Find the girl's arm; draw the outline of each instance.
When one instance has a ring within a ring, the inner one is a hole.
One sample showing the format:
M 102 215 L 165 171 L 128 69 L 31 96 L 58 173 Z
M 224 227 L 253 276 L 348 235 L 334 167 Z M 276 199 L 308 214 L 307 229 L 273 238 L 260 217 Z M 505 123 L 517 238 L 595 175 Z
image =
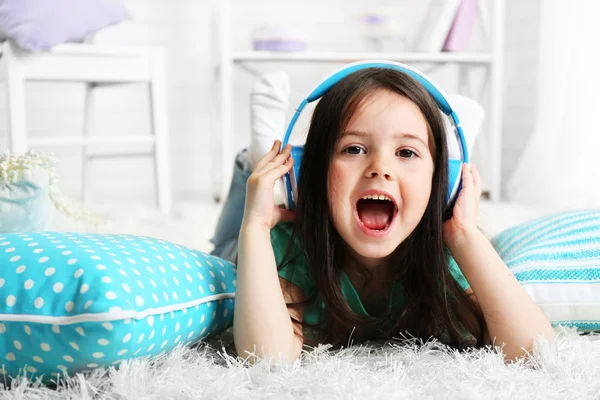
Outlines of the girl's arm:
M 486 237 L 478 230 L 476 224 L 481 187 L 479 174 L 474 165 L 470 167 L 464 163 L 462 171 L 462 189 L 453 210 L 453 217 L 444 224 L 444 241 L 471 286 L 472 291 L 483 312 L 491 342 L 496 346 L 504 346 L 503 350 L 507 358 L 512 359 L 531 351 L 535 337 L 542 335 L 549 339 L 554 336 L 554 332 L 547 318 L 540 308 L 536 305 L 505 264 Z
M 546 316 L 532 300 L 497 253 L 486 237 L 476 229 L 465 233 L 448 244 L 450 251 L 471 286 L 472 291 L 484 314 L 491 342 L 496 346 L 505 345 L 503 350 L 507 358 L 513 359 L 532 350 L 534 338 L 538 335 L 543 335 L 548 339 L 554 336 L 554 332 Z
M 293 160 L 290 156 L 291 146 L 287 145 L 282 152 L 278 151 L 281 143 L 277 140 L 270 151 L 257 164 L 252 174 L 248 179 L 246 189 L 246 201 L 238 245 L 238 259 L 236 295 L 233 326 L 234 340 L 237 353 L 244 358 L 249 354 L 255 354 L 248 360 L 253 363 L 259 358 L 270 357 L 293 360 L 299 357 L 302 346 L 302 337 L 295 335 L 291 315 L 297 318 L 295 314 L 288 312 L 285 296 L 280 285 L 274 253 L 270 239 L 270 230 L 280 221 L 291 221 L 294 217 L 290 210 L 281 209 L 274 204 L 273 188 L 276 181 L 293 167 Z M 299 289 L 294 287 L 285 295 L 293 297 L 298 295 Z
M 236 351 L 243 359 L 250 353 L 255 353 L 258 358 L 272 357 L 276 359 L 295 360 L 300 356 L 303 342 L 301 329 L 295 333 L 291 315 L 298 320 L 302 321 L 302 312 L 287 308 L 286 301 L 304 301 L 300 289 L 291 284 L 281 282 L 277 272 L 276 262 L 270 240 L 270 227 L 246 225 L 242 227 L 239 238 L 237 280 L 233 330 Z M 255 356 L 248 359 L 252 363 L 258 360 Z

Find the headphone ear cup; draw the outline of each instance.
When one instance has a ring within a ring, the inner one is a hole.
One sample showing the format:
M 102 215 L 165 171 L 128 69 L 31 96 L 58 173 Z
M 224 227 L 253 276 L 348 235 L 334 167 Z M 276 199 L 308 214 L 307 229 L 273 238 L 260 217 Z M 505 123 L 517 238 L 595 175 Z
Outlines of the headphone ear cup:
M 449 176 L 448 181 L 447 204 L 448 208 L 452 206 L 458 196 L 460 190 L 461 182 L 461 171 L 463 162 L 460 160 L 450 159 L 448 168 Z
M 281 178 L 282 180 L 283 192 L 285 205 L 287 209 L 294 209 L 293 196 L 291 185 L 291 178 L 289 173 L 287 173 Z
M 291 156 L 294 160 L 294 165 L 292 169 L 289 173 L 285 174 L 283 178 L 284 184 L 286 203 L 287 208 L 291 210 L 295 208 L 298 195 L 298 182 L 300 174 L 300 169 L 304 151 L 304 146 L 292 146 Z

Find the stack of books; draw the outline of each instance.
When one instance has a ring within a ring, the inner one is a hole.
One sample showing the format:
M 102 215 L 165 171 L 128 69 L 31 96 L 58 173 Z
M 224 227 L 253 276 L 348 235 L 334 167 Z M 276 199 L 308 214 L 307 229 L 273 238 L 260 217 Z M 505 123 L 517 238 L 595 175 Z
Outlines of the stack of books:
M 417 33 L 414 45 L 414 50 L 420 52 L 438 52 L 443 51 L 458 52 L 467 50 L 479 9 L 479 0 L 431 0 L 425 14 L 423 21 L 420 25 L 423 28 Z

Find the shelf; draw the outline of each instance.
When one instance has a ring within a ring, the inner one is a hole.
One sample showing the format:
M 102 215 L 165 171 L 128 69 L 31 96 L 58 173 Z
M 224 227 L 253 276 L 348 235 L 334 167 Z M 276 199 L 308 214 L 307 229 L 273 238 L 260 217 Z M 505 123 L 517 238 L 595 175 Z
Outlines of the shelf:
M 453 65 L 458 79 L 457 92 L 469 97 L 475 96 L 469 81 L 470 69 L 485 69 L 477 99 L 486 101 L 486 118 L 490 122 L 484 143 L 486 147 L 485 170 L 490 175 L 484 177 L 488 183 L 486 187 L 492 200 L 500 200 L 501 179 L 502 121 L 504 58 L 504 10 L 506 0 L 479 1 L 478 14 L 484 36 L 482 43 L 485 47 L 481 51 L 461 52 L 443 52 L 429 53 L 414 51 L 379 52 L 369 51 L 342 51 L 338 46 L 300 52 L 280 52 L 254 51 L 248 46 L 246 51 L 237 50 L 233 47 L 236 37 L 236 22 L 233 18 L 233 0 L 215 0 L 213 32 L 216 38 L 213 62 L 215 67 L 213 71 L 215 98 L 219 99 L 214 105 L 214 117 L 220 128 L 218 141 L 219 153 L 214 156 L 213 162 L 215 181 L 219 188 L 214 194 L 215 198 L 225 198 L 229 190 L 230 178 L 233 172 L 231 160 L 235 158 L 232 149 L 240 145 L 232 143 L 235 117 L 235 67 L 243 69 L 256 77 L 264 72 L 266 66 L 275 64 L 282 68 L 297 65 L 320 64 L 324 66 L 328 63 L 341 65 L 357 61 L 372 60 L 388 60 L 412 65 L 426 73 L 444 65 Z M 302 73 L 294 72 L 294 78 L 303 79 Z M 316 69 L 312 75 L 316 83 L 318 78 Z
M 448 62 L 478 64 L 487 64 L 492 62 L 492 55 L 489 53 L 447 53 L 443 52 L 435 53 L 417 53 L 413 52 L 397 53 L 373 52 L 318 52 L 288 53 L 248 51 L 250 52 L 233 52 L 232 59 L 234 63 L 253 62 L 348 62 L 371 59 L 390 60 L 404 62 L 446 63 Z
M 157 141 L 154 136 L 147 135 L 141 136 L 112 136 L 84 137 L 82 136 L 50 138 L 30 138 L 28 141 L 29 146 L 51 147 L 72 146 L 104 145 L 109 144 L 153 144 Z

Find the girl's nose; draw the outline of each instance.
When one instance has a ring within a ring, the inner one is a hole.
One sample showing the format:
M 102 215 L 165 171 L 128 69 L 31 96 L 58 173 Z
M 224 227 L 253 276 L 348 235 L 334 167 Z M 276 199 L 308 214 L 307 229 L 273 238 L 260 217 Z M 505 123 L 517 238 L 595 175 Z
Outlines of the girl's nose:
M 378 155 L 374 155 L 371 162 L 366 171 L 366 177 L 371 178 L 382 177 L 387 180 L 392 180 L 391 161 L 384 156 Z

